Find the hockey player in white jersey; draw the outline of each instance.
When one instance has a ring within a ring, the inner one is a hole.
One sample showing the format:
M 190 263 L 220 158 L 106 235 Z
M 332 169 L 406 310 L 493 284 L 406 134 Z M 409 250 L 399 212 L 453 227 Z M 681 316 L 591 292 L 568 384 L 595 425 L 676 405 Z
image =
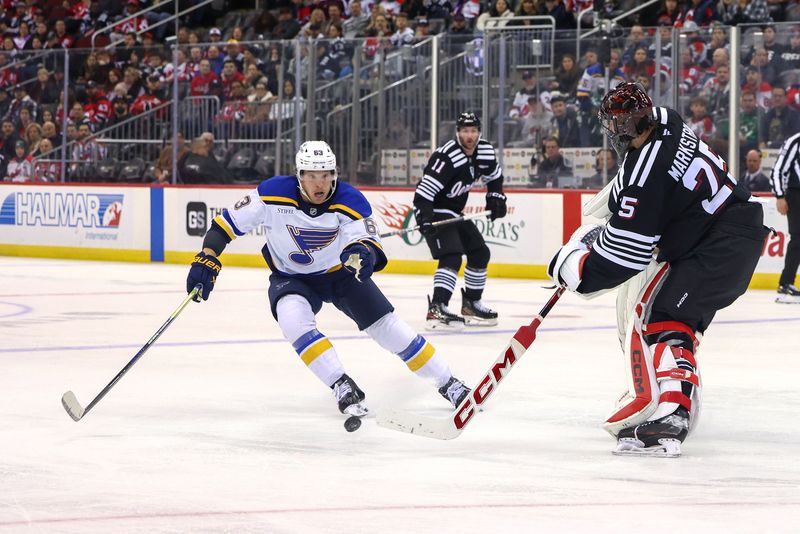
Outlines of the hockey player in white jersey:
M 701 384 L 696 355 L 700 340 L 717 311 L 731 304 L 746 291 L 768 231 L 763 225 L 763 209 L 728 171 L 727 163 L 694 135 L 675 110 L 655 106 L 640 85 L 626 82 L 605 95 L 598 116 L 610 141 L 623 161 L 613 181 L 593 201 L 589 211 L 608 222 L 604 225 L 587 225 L 579 228 L 549 263 L 548 273 L 554 281 L 587 298 L 618 287 L 617 310 L 620 339 L 625 356 L 629 388 L 604 426 L 618 440 L 615 453 L 677 456 L 699 413 Z
M 391 304 L 371 279 L 372 272 L 382 269 L 387 264 L 369 202 L 360 192 L 348 184 L 337 182 L 336 158 L 328 144 L 322 141 L 309 141 L 302 144 L 296 155 L 296 176 L 275 176 L 265 181 L 215 218 L 204 239 L 203 250 L 196 255 L 187 279 L 187 292 L 199 283 L 203 285 L 201 298 L 206 301 L 221 269 L 220 255 L 230 241 L 261 225 L 266 228 L 266 244 L 261 251 L 271 271 L 269 293 L 271 310 L 285 337 L 292 345 L 303 363 L 332 391 L 342 413 L 361 417 L 367 414 L 364 393 L 347 374 L 330 340 L 317 329 L 315 316 L 324 302 L 331 302 L 385 349 L 397 355 L 414 374 L 433 380 L 442 395 L 456 407 L 469 392 L 469 388 L 453 376 L 447 364 L 428 342 L 397 316 Z

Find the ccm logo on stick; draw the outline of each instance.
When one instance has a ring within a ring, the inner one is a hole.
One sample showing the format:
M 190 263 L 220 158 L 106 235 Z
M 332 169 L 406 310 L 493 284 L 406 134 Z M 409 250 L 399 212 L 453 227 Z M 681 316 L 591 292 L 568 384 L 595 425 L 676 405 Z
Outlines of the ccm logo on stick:
M 456 428 L 460 429 L 464 427 L 474 414 L 474 407 L 482 405 L 494 389 L 495 384 L 499 383 L 517 359 L 513 349 L 510 345 L 506 351 L 502 362 L 496 363 L 489 372 L 483 378 L 475 389 L 455 415 L 454 421 Z

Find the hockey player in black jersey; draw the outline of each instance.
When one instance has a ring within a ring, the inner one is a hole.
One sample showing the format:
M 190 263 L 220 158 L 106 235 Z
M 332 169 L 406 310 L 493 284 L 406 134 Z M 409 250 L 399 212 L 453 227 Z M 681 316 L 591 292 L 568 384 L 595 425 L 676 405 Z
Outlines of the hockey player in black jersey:
M 579 228 L 549 263 L 548 273 L 554 281 L 587 298 L 618 287 L 617 306 L 619 334 L 626 361 L 629 388 L 604 426 L 618 441 L 615 454 L 680 455 L 681 444 L 695 424 L 699 410 L 701 383 L 695 355 L 701 338 L 717 311 L 731 304 L 745 292 L 760 255 L 766 234 L 761 207 L 728 171 L 727 163 L 699 140 L 674 110 L 655 106 L 639 84 L 625 83 L 605 95 L 598 115 L 609 140 L 623 161 L 614 179 L 587 207 L 584 213 L 606 219 L 606 225 L 587 225 Z
M 427 329 L 449 328 L 458 329 L 465 325 L 492 326 L 497 325 L 497 313 L 483 304 L 482 295 L 486 281 L 490 251 L 477 227 L 470 221 L 464 221 L 437 228 L 431 223 L 461 216 L 471 189 L 476 186 L 486 185 L 486 208 L 492 221 L 506 215 L 506 197 L 502 192 L 503 175 L 493 147 L 489 142 L 480 138 L 481 123 L 473 112 L 463 112 L 458 118 L 456 124 L 456 137 L 435 150 L 424 169 L 422 178 L 417 186 L 413 202 L 416 220 L 438 266 L 434 278 L 433 297 L 428 300 Z M 467 256 L 461 312 L 462 316 L 452 313 L 447 307 L 456 286 L 457 274 L 462 264 L 462 254 Z

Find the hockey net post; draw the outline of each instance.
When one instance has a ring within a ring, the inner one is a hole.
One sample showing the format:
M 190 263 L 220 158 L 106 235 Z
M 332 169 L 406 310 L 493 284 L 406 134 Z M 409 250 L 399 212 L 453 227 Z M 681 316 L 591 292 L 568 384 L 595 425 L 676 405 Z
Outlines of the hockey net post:
M 448 417 L 432 417 L 405 411 L 393 410 L 382 410 L 376 416 L 378 426 L 430 438 L 445 440 L 457 438 L 477 414 L 480 408 L 497 388 L 499 384 L 526 352 L 535 339 L 538 327 L 549 312 L 564 293 L 565 287 L 559 286 L 532 322 L 519 328 L 506 347 L 470 393 Z

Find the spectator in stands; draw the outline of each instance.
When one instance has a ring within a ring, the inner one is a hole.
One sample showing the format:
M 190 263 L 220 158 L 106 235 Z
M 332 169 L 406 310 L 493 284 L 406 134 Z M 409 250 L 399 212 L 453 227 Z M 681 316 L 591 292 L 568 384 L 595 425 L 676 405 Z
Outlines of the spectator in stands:
M 717 49 L 724 49 L 728 52 L 729 47 L 727 30 L 719 21 L 712 23 L 711 28 L 712 28 L 710 41 L 708 44 L 709 52 L 713 54 Z
M 279 9 L 278 22 L 272 32 L 272 38 L 278 40 L 291 40 L 299 34 L 301 30 L 301 26 L 297 19 L 294 18 L 291 8 L 287 7 L 283 7 Z
M 404 0 L 401 10 L 408 16 L 409 20 L 413 20 L 419 17 L 427 18 L 429 15 L 428 5 L 430 4 L 430 0 Z M 351 14 L 352 12 L 352 1 L 351 3 Z
M 451 24 L 447 31 L 447 42 L 449 45 L 448 50 L 451 55 L 455 55 L 463 51 L 466 44 L 474 38 L 472 29 L 466 22 L 464 14 L 457 14 L 453 16 Z
M 629 31 L 627 41 L 627 45 L 622 54 L 622 60 L 623 64 L 627 64 L 632 61 L 635 50 L 640 47 L 644 47 L 648 51 L 650 44 L 647 38 L 646 39 L 644 28 L 640 25 L 632 25 Z
M 772 92 L 771 107 L 764 116 L 761 123 L 761 127 L 759 131 L 759 143 L 761 148 L 780 148 L 787 139 L 800 131 L 800 112 L 793 108 L 787 105 L 786 90 L 780 86 L 772 87 Z
M 537 163 L 535 154 L 532 158 L 531 163 L 531 169 L 536 169 L 532 182 L 533 187 L 546 188 L 551 188 L 558 187 L 558 177 L 572 176 L 572 169 L 565 162 L 563 156 L 560 151 L 558 140 L 554 137 L 550 137 L 545 139 L 542 145 L 542 159 Z
M 362 4 L 360 0 L 351 0 L 349 7 L 350 9 L 350 17 L 344 21 L 343 26 L 344 35 L 346 39 L 351 39 L 355 37 L 363 37 L 369 21 L 369 15 L 368 15 L 362 11 Z
M 224 67 L 225 58 L 223 56 L 218 46 L 210 46 L 207 51 L 207 60 L 209 61 L 212 71 L 219 76 L 220 76 Z
M 123 76 L 123 82 L 127 88 L 127 94 L 134 100 L 144 93 L 144 88 L 142 84 L 140 71 L 137 68 L 129 67 L 125 69 Z
M 223 70 L 220 76 L 220 82 L 222 97 L 223 100 L 227 100 L 231 97 L 232 83 L 237 82 L 244 83 L 244 77 L 238 69 L 235 61 L 231 60 L 226 60 L 224 64 Z
M 108 122 L 108 127 L 111 127 L 123 122 L 131 117 L 130 112 L 130 105 L 132 101 L 130 97 L 127 95 L 114 99 L 112 109 L 111 115 Z
M 287 77 L 284 79 L 282 100 L 274 103 L 271 107 L 269 113 L 269 121 L 275 121 L 282 119 L 294 119 L 295 113 L 299 113 L 301 116 L 305 114 L 305 99 L 300 95 L 296 97 L 295 92 L 295 85 L 293 79 Z
M 792 69 L 790 70 L 800 69 L 800 28 L 794 28 L 790 35 L 788 46 L 783 49 L 777 58 L 782 66 L 781 70 Z
M 190 95 L 195 97 L 200 96 L 214 96 L 218 95 L 221 89 L 219 78 L 213 71 L 208 59 L 202 59 L 199 64 L 199 73 L 193 77 L 190 86 Z
M 314 7 L 312 10 L 308 20 L 301 28 L 301 35 L 305 35 L 311 38 L 315 38 L 324 35 L 324 31 L 327 30 L 327 22 L 324 11 L 318 7 Z
M 639 75 L 644 75 L 651 78 L 655 75 L 656 69 L 655 61 L 648 57 L 648 51 L 645 45 L 642 45 L 636 48 L 630 61 L 623 66 L 623 71 L 627 79 L 631 81 L 635 80 Z
M 504 19 L 499 21 L 493 21 L 491 28 L 497 28 L 504 27 L 514 15 L 514 13 L 510 7 L 507 0 L 493 0 L 492 4 L 489 10 L 481 14 L 477 19 L 475 25 L 475 30 L 482 32 L 485 30 L 488 18 L 499 18 Z
M 532 26 L 535 24 L 541 24 L 533 20 L 520 19 L 519 17 L 533 17 L 539 15 L 538 9 L 534 0 L 520 0 L 514 16 L 507 26 Z
M 159 156 L 154 165 L 154 174 L 158 183 L 167 184 L 172 182 L 173 146 L 173 142 L 167 142 L 160 152 Z M 181 132 L 177 132 L 176 138 L 178 147 L 178 154 L 176 160 L 176 165 L 189 151 L 186 147 L 184 136 Z
M 253 29 L 258 39 L 263 40 L 269 40 L 272 36 L 273 31 L 278 22 L 277 12 L 274 13 L 268 9 L 264 9 L 256 19 L 253 24 Z
M 522 125 L 522 135 L 524 142 L 524 146 L 540 146 L 544 138 L 551 127 L 553 117 L 552 112 L 547 109 L 542 101 L 535 96 L 530 96 L 528 102 L 528 112 L 525 116 Z
M 244 56 L 238 41 L 234 39 L 229 39 L 225 47 L 224 62 L 231 61 L 234 61 L 239 72 L 243 71 Z M 224 69 L 224 63 L 223 64 L 223 71 Z
M 675 27 L 684 27 L 689 22 L 693 22 L 700 27 L 706 27 L 713 21 L 720 20 L 715 8 L 715 0 L 690 0 L 682 11 L 675 23 Z
M 552 88 L 565 95 L 567 99 L 572 99 L 576 98 L 576 94 L 577 88 L 583 74 L 583 69 L 577 63 L 574 56 L 569 53 L 564 53 L 560 62 L 554 73 L 554 83 Z
M 618 158 L 616 152 L 612 149 L 600 149 L 596 155 L 595 166 L 596 173 L 590 177 L 584 180 L 582 186 L 589 189 L 602 189 L 609 181 L 613 180 L 618 170 Z
M 567 10 L 562 0 L 544 0 L 539 6 L 539 15 L 544 16 L 552 16 L 555 20 L 556 30 L 571 30 L 576 28 L 575 14 L 572 12 Z
M 774 64 L 769 61 L 769 52 L 764 48 L 757 48 L 754 52 L 749 65 L 759 69 L 762 80 L 772 85 L 776 84 L 778 80 L 778 72 Z
M 530 97 L 539 98 L 539 92 L 537 79 L 531 71 L 524 71 L 521 76 L 523 85 L 515 94 L 508 114 L 509 118 L 523 120 L 527 115 L 529 110 L 529 106 L 528 102 Z
M 716 68 L 716 74 L 706 82 L 700 94 L 708 103 L 708 107 L 711 111 L 712 117 L 717 124 L 728 119 L 730 88 L 729 65 L 721 65 Z
M 392 33 L 387 17 L 380 9 L 374 9 L 371 15 L 367 28 L 365 32 L 365 36 L 370 37 L 375 37 L 379 38 L 386 37 L 390 37 Z
M 655 38 L 648 49 L 650 57 L 654 58 L 658 62 L 664 58 L 671 58 L 673 42 L 672 41 L 672 26 L 673 22 L 669 17 L 663 16 L 658 20 L 658 31 L 660 35 L 661 46 L 658 49 Z
M 739 114 L 740 118 L 739 141 L 739 153 L 744 155 L 747 151 L 758 148 L 761 113 L 758 107 L 756 94 L 752 91 L 747 91 L 743 90 L 740 97 L 740 107 Z M 726 139 L 728 134 L 729 128 L 728 122 L 726 121 L 720 124 L 720 133 L 722 138 Z
M 770 178 L 763 173 L 761 168 L 762 160 L 761 150 L 749 150 L 746 155 L 744 173 L 743 171 L 740 182 L 752 192 L 771 192 L 771 187 Z
M 551 136 L 557 142 L 559 146 L 570 147 L 581 147 L 581 127 L 579 123 L 576 111 L 567 107 L 564 95 L 557 93 L 552 93 L 550 103 L 553 116 L 551 123 Z
M 0 89 L 0 118 L 5 117 L 7 114 L 12 100 L 7 89 Z
M 691 98 L 690 105 L 691 116 L 685 121 L 700 141 L 708 141 L 715 135 L 715 128 L 713 120 L 707 111 L 708 105 L 707 101 L 702 97 L 697 97 Z
M 73 161 L 72 171 L 80 167 L 89 162 L 96 162 L 106 157 L 106 149 L 100 145 L 92 134 L 88 123 L 82 123 L 77 128 L 77 138 L 73 145 L 71 158 Z
M 61 147 L 61 138 L 58 133 L 55 123 L 51 121 L 47 121 L 42 124 L 42 131 L 43 141 L 45 140 L 50 141 L 52 147 Z
M 45 138 L 41 142 L 39 148 L 39 157 L 44 157 L 52 161 L 32 161 L 33 165 L 33 181 L 52 182 L 60 181 L 61 177 L 61 165 L 60 160 L 54 160 L 58 155 L 50 153 L 55 149 L 50 140 Z
M 220 29 L 216 27 L 209 29 L 208 38 L 208 42 L 213 43 L 221 43 L 222 37 L 222 33 Z
M 275 97 L 267 88 L 267 82 L 264 80 L 254 82 L 254 92 L 247 97 L 247 107 L 245 112 L 245 116 L 242 122 L 248 126 L 248 131 L 255 133 L 259 137 L 264 137 L 263 133 L 265 129 L 261 127 L 268 121 L 271 104 Z
M 51 78 L 47 68 L 41 67 L 37 71 L 37 81 L 31 87 L 30 92 L 30 96 L 38 105 L 55 105 L 58 101 L 58 97 L 59 89 Z
M 18 140 L 15 144 L 15 153 L 8 163 L 3 181 L 7 182 L 22 183 L 31 181 L 33 176 L 33 171 L 32 160 L 27 154 L 27 146 L 24 140 Z
M 190 153 L 186 154 L 180 159 L 178 167 L 178 175 L 180 180 L 186 184 L 212 184 L 229 183 L 233 180 L 229 171 L 219 163 L 215 157 L 211 154 L 209 145 L 201 136 L 193 141 Z
M 33 157 L 37 157 L 39 154 L 39 149 L 41 142 L 43 139 L 43 127 L 36 123 L 33 123 L 28 125 L 25 132 L 24 139 L 26 141 L 28 148 L 28 153 Z
M 377 2 L 390 17 L 393 17 L 399 14 L 401 10 L 402 0 L 379 0 Z M 430 0 L 431 5 L 438 4 L 442 3 L 441 0 Z
M 701 81 L 705 74 L 704 69 L 700 68 L 694 61 L 691 48 L 687 47 L 680 47 L 680 54 L 679 87 L 680 94 L 689 96 L 695 94 L 701 86 Z
M 249 63 L 251 64 L 247 64 L 246 69 L 244 73 L 245 79 L 245 87 L 250 88 L 254 88 L 257 82 L 262 79 L 266 80 L 265 74 L 260 70 L 258 65 L 254 63 Z
M 415 34 L 413 29 L 409 25 L 407 14 L 402 12 L 395 16 L 395 25 L 396 29 L 395 33 L 391 35 L 390 40 L 393 47 L 398 48 L 402 46 L 413 44 Z
M 718 0 L 717 9 L 722 21 L 727 25 L 735 25 L 773 22 L 769 13 L 767 0 Z
M 19 114 L 21 109 L 27 109 L 29 112 L 31 117 L 35 119 L 37 112 L 37 104 L 30 97 L 27 93 L 26 87 L 19 83 L 14 89 L 14 97 L 11 101 L 7 112 L 5 118 L 12 120 L 15 124 L 19 122 Z
M 318 76 L 326 80 L 332 80 L 348 74 L 352 72 L 351 62 L 350 59 L 353 53 L 349 43 L 342 38 L 342 29 L 340 24 L 331 24 L 328 28 L 328 41 L 324 42 L 325 46 L 325 50 L 321 56 L 318 68 Z
M 746 68 L 745 79 L 746 80 L 742 88 L 742 92 L 751 91 L 755 93 L 757 97 L 757 105 L 766 111 L 770 106 L 772 87 L 768 82 L 762 80 L 760 69 L 751 65 Z
M 159 77 L 150 75 L 147 79 L 147 87 L 144 93 L 135 99 L 131 105 L 130 112 L 133 116 L 148 112 L 162 104 L 168 96 L 165 88 L 163 88 Z
M 104 91 L 101 90 L 96 82 L 92 80 L 86 83 L 86 100 L 83 108 L 86 116 L 92 126 L 92 131 L 97 131 L 103 128 L 107 122 L 111 113 L 110 103 Z
M 18 132 L 20 137 L 24 138 L 26 132 L 28 127 L 33 124 L 36 124 L 32 117 L 31 118 L 30 112 L 27 108 L 23 108 L 20 110 L 19 119 L 17 126 Z

